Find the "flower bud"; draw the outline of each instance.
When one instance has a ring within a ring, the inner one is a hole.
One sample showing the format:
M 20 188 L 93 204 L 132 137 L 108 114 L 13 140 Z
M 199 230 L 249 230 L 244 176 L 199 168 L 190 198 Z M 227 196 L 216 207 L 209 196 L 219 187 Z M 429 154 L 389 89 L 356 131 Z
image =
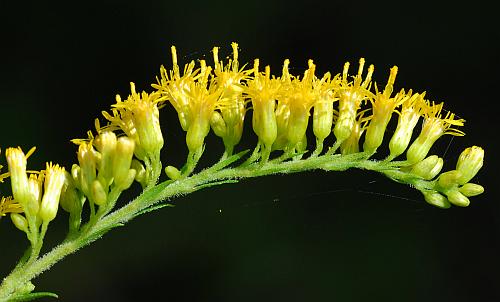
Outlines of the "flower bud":
M 253 119 L 252 124 L 254 131 L 257 135 L 262 143 L 270 148 L 276 139 L 277 137 L 277 127 L 275 111 L 275 100 L 269 99 L 271 100 L 263 101 L 259 102 L 259 106 L 257 108 L 254 104 L 254 111 L 252 119 Z
M 172 166 L 168 166 L 165 168 L 165 172 L 167 176 L 168 177 L 172 180 L 174 180 L 174 181 L 180 178 L 182 174 L 181 173 L 176 167 Z
M 41 200 L 42 196 L 42 190 L 44 178 L 43 172 L 39 174 L 31 174 L 28 180 L 28 186 L 29 184 L 28 193 L 29 197 L 26 206 L 26 214 L 28 218 L 31 215 L 35 215 L 38 213 Z
M 456 169 L 461 172 L 462 176 L 458 179 L 459 184 L 466 184 L 476 175 L 483 165 L 484 154 L 484 150 L 482 148 L 475 146 L 466 149 L 462 152 L 457 162 Z
M 288 147 L 294 148 L 297 144 L 301 142 L 306 134 L 307 126 L 308 126 L 309 114 L 305 113 L 300 110 L 290 110 L 289 125 L 288 123 L 287 135 Z
M 15 227 L 22 231 L 26 233 L 28 233 L 28 224 L 27 220 L 23 215 L 16 213 L 11 213 L 10 217 Z
M 78 159 L 80 166 L 80 170 L 78 174 L 79 178 L 80 187 L 82 191 L 85 195 L 89 196 L 90 194 L 92 183 L 96 178 L 96 170 L 97 152 L 93 149 L 92 144 L 88 143 L 83 143 L 79 145 L 78 154 Z M 77 169 L 73 167 L 72 172 L 77 171 Z
M 102 185 L 98 180 L 94 180 L 92 184 L 91 191 L 91 193 L 92 201 L 96 204 L 100 206 L 105 204 L 107 200 L 107 194 L 104 189 Z
M 460 171 L 455 170 L 451 170 L 443 173 L 439 176 L 438 181 L 439 186 L 444 189 L 447 189 L 452 187 L 457 186 L 459 180 L 461 176 L 462 175 Z
M 127 137 L 120 137 L 117 141 L 115 153 L 113 160 L 113 167 L 112 172 L 114 180 L 114 184 L 118 187 L 123 189 L 130 186 L 129 181 L 129 174 L 131 167 L 132 159 L 134 152 L 135 144 L 133 140 Z
M 38 214 L 41 219 L 46 222 L 52 221 L 56 216 L 59 205 L 60 194 L 65 181 L 65 169 L 56 165 L 52 165 L 52 163 L 48 163 L 45 173 L 44 190 L 43 198 L 42 199 L 40 209 Z
M 457 190 L 451 190 L 446 193 L 449 202 L 457 206 L 463 207 L 467 207 L 470 203 L 469 199 Z
M 332 131 L 333 119 L 333 104 L 334 98 L 332 97 L 328 99 L 321 100 L 314 105 L 313 120 L 313 132 L 317 139 L 322 142 L 325 138 L 329 136 Z
M 451 205 L 447 199 L 446 197 L 435 191 L 423 191 L 422 193 L 427 203 L 443 209 L 447 209 L 451 207 Z
M 410 172 L 423 178 L 424 179 L 428 180 L 432 179 L 439 174 L 443 166 L 443 159 L 435 155 L 433 155 L 428 157 L 424 160 L 412 166 L 411 170 Z
M 63 209 L 67 212 L 71 213 L 80 212 L 82 208 L 82 198 L 80 194 L 75 186 L 75 183 L 71 175 L 67 172 L 65 172 L 65 177 L 64 184 L 61 190 L 61 194 L 59 203 Z
M 101 182 L 107 186 L 109 186 L 113 180 L 113 159 L 115 156 L 115 151 L 117 143 L 117 139 L 115 134 L 110 131 L 105 131 L 100 133 L 94 141 L 97 149 L 101 155 L 98 164 L 98 168 L 99 172 L 98 177 Z
M 226 134 L 226 125 L 222 116 L 220 112 L 214 111 L 212 114 L 210 121 L 211 126 L 213 130 L 216 135 L 223 138 Z
M 459 190 L 460 192 L 467 197 L 470 197 L 482 194 L 484 191 L 484 187 L 480 185 L 472 183 L 467 183 L 460 187 Z
M 159 95 L 152 93 L 154 94 L 148 95 L 145 91 L 141 94 L 136 93 L 134 83 L 131 83 L 132 98 L 134 103 L 129 109 L 133 114 L 133 120 L 139 139 L 141 147 L 149 154 L 155 154 L 159 152 L 163 146 L 164 141 L 159 121 L 159 112 L 157 104 L 155 100 L 159 98 Z
M 8 148 L 6 151 L 6 157 L 10 174 L 11 183 L 13 198 L 18 202 L 24 207 L 26 207 L 29 200 L 29 190 L 28 177 L 26 173 L 26 169 L 27 161 L 26 157 L 20 147 L 16 148 Z
M 147 183 L 147 175 L 146 171 L 144 167 L 138 160 L 134 159 L 133 158 L 131 165 L 131 169 L 134 169 L 136 172 L 135 176 L 135 180 L 140 183 L 143 188 L 146 187 Z

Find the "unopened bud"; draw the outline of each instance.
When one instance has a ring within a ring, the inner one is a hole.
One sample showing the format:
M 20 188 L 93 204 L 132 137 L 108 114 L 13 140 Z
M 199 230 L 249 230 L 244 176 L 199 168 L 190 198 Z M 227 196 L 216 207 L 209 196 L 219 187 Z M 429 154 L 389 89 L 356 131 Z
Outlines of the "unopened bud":
M 102 185 L 98 180 L 94 180 L 92 184 L 91 192 L 92 200 L 94 203 L 100 206 L 105 204 L 107 200 L 107 194 L 104 190 L 103 186 Z
M 425 191 L 423 192 L 422 192 L 427 203 L 440 208 L 447 209 L 451 207 L 451 205 L 449 201 L 448 201 L 446 197 L 435 191 Z
M 23 215 L 16 213 L 11 213 L 10 217 L 15 227 L 22 231 L 26 233 L 28 233 L 28 223 L 26 219 Z
M 133 140 L 127 137 L 120 137 L 117 142 L 115 153 L 115 157 L 113 159 L 113 176 L 115 185 L 123 189 L 130 186 L 129 181 L 129 173 L 131 166 L 132 160 L 135 144 Z
M 26 173 L 26 168 L 27 162 L 26 157 L 22 150 L 18 147 L 19 148 L 8 148 L 6 151 L 6 157 L 10 174 L 11 184 L 13 196 L 16 201 L 24 207 L 25 207 L 27 203 L 29 198 L 28 185 L 28 177 Z
M 450 188 L 457 185 L 459 180 L 461 176 L 462 175 L 460 171 L 454 170 L 450 170 L 452 171 L 448 171 L 441 174 L 438 179 L 438 183 L 440 187 L 445 189 Z
M 72 213 L 80 212 L 82 208 L 82 199 L 80 194 L 75 186 L 75 182 L 69 173 L 65 171 L 65 177 L 64 184 L 61 191 L 60 202 L 61 207 L 67 212 Z
M 327 99 L 321 100 L 316 104 L 314 105 L 313 120 L 313 130 L 314 134 L 318 140 L 322 141 L 329 136 L 332 131 L 333 119 L 333 96 L 331 99 Z
M 222 116 L 220 112 L 214 111 L 212 114 L 210 121 L 210 124 L 215 134 L 220 137 L 224 137 L 226 134 L 226 125 Z
M 115 151 L 117 143 L 117 139 L 115 134 L 110 131 L 104 131 L 96 138 L 95 143 L 100 154 L 100 158 L 98 167 L 99 173 L 98 178 L 104 183 L 109 186 L 113 179 L 113 158 L 115 158 Z
M 470 197 L 482 194 L 484 191 L 484 187 L 480 185 L 472 183 L 467 183 L 460 187 L 459 190 L 460 192 L 467 197 Z
M 483 165 L 484 154 L 484 150 L 482 148 L 475 146 L 466 149 L 462 152 L 457 162 L 456 169 L 461 172 L 461 176 L 458 180 L 460 184 L 466 184 L 476 175 Z
M 432 179 L 439 174 L 443 166 L 443 159 L 435 155 L 433 155 L 428 157 L 424 160 L 414 165 L 411 169 L 411 173 L 412 173 L 421 177 L 424 179 L 428 180 Z
M 181 173 L 176 167 L 172 166 L 168 166 L 165 168 L 165 172 L 167 176 L 168 177 L 173 180 L 176 180 L 180 178 L 181 177 Z
M 134 169 L 136 172 L 135 176 L 135 180 L 140 183 L 143 188 L 147 185 L 147 175 L 146 171 L 144 167 L 138 160 L 134 159 L 133 158 L 131 165 L 131 169 Z
M 457 206 L 463 207 L 467 207 L 470 203 L 469 199 L 457 190 L 452 190 L 446 193 L 446 194 L 448 198 L 449 202 Z

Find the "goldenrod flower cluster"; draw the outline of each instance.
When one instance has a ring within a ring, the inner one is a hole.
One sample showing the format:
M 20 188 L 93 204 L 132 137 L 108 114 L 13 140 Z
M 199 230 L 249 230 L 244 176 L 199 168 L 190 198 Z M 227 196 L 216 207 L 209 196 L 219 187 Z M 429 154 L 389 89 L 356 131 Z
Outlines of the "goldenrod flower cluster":
M 305 71 L 299 75 L 289 73 L 290 59 L 284 60 L 280 76 L 273 75 L 270 66 L 261 67 L 259 58 L 250 65 L 241 66 L 238 60 L 238 44 L 232 43 L 232 58 L 220 60 L 218 47 L 213 48 L 213 62 L 191 61 L 180 69 L 175 46 L 171 48 L 173 66 L 171 70 L 162 66 L 152 92 L 138 92 L 133 82 L 130 93 L 125 99 L 118 95 L 110 111 L 103 111 L 105 125 L 96 119 L 94 132 L 88 131 L 87 138 L 71 140 L 78 146 L 76 163 L 68 170 L 49 162 L 43 171 L 27 170 L 27 161 L 34 148 L 25 154 L 20 147 L 7 149 L 5 154 L 9 172 L 0 173 L 0 183 L 9 180 L 12 194 L 0 199 L 0 218 L 8 214 L 16 227 L 26 233 L 32 246 L 13 272 L 0 286 L 0 300 L 15 297 L 24 300 L 33 287 L 29 280 L 68 254 L 96 239 L 104 233 L 143 213 L 162 207 L 156 203 L 170 197 L 247 177 L 320 169 L 338 172 L 353 167 L 381 172 L 396 181 L 411 185 L 421 192 L 428 203 L 441 208 L 470 205 L 469 197 L 483 193 L 484 187 L 470 182 L 483 166 L 484 150 L 476 145 L 462 152 L 454 170 L 442 172 L 443 158 L 430 153 L 435 142 L 444 135 L 462 136 L 464 120 L 443 109 L 443 104 L 427 100 L 425 92 L 415 92 L 410 89 L 394 90 L 398 67 L 392 67 L 384 87 L 381 91 L 373 80 L 374 66 L 370 65 L 365 69 L 365 60 L 360 58 L 355 75 L 350 75 L 350 63 L 345 63 L 341 73 L 317 75 L 315 62 L 309 60 Z M 159 157 L 165 144 L 160 123 L 160 109 L 169 104 L 176 110 L 181 128 L 186 132 L 186 145 L 189 152 L 183 168 L 168 166 L 163 169 L 170 180 L 157 184 L 163 168 Z M 37 261 L 49 223 L 56 217 L 59 207 L 69 213 L 69 233 L 61 247 L 41 258 L 44 262 L 30 271 L 30 266 Z M 225 151 L 219 162 L 195 175 L 191 175 L 205 149 L 205 139 L 212 131 L 223 140 Z M 251 114 L 251 126 L 258 140 L 252 154 L 239 166 L 234 165 L 246 152 L 234 153 L 242 137 L 246 114 Z M 140 197 L 111 213 L 121 193 L 132 185 L 135 180 L 145 189 Z M 382 154 L 383 160 L 371 160 L 385 141 L 388 146 L 389 154 Z M 387 131 L 390 120 L 398 123 L 394 132 Z M 307 137 L 309 124 L 315 138 L 313 145 Z M 82 217 L 84 206 L 89 208 L 87 217 Z M 325 144 L 330 136 L 332 142 L 329 146 Z M 24 279 L 23 273 L 32 274 Z

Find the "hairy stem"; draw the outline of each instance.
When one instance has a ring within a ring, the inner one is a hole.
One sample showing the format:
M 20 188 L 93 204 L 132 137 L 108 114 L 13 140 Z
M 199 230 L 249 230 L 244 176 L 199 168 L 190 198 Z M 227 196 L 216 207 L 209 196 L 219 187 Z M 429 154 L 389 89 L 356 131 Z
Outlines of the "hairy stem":
M 34 278 L 68 255 L 73 253 L 84 246 L 98 239 L 105 233 L 115 227 L 121 225 L 134 218 L 144 210 L 161 201 L 180 195 L 187 194 L 208 186 L 229 182 L 235 182 L 239 179 L 256 177 L 274 174 L 286 174 L 317 169 L 329 171 L 342 171 L 352 168 L 357 168 L 381 172 L 395 181 L 414 185 L 419 190 L 432 188 L 433 184 L 431 181 L 425 181 L 405 172 L 401 172 L 393 163 L 381 161 L 367 160 L 364 152 L 348 155 L 326 155 L 300 160 L 281 162 L 268 161 L 264 163 L 258 162 L 233 168 L 216 165 L 190 177 L 180 179 L 176 181 L 167 181 L 146 189 L 142 194 L 121 208 L 105 216 L 73 236 L 40 258 L 29 262 L 25 265 L 17 268 L 8 276 L 4 279 L 0 287 L 0 301 L 15 298 L 17 290 Z

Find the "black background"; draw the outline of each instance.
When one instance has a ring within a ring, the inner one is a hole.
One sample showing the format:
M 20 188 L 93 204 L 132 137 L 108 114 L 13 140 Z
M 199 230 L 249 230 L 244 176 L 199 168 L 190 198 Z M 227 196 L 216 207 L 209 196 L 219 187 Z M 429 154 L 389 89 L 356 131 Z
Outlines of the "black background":
M 31 169 L 41 169 L 49 159 L 69 168 L 76 160 L 76 149 L 68 140 L 84 136 L 96 118 L 114 102 L 114 94 L 128 95 L 130 81 L 149 91 L 161 64 L 170 66 L 170 46 L 176 44 L 181 63 L 200 58 L 211 59 L 211 47 L 220 45 L 222 55 L 230 55 L 230 41 L 239 42 L 241 62 L 251 62 L 256 56 L 278 73 L 284 58 L 290 58 L 295 75 L 303 72 L 308 58 L 313 58 L 320 72 L 338 73 L 346 60 L 354 63 L 362 56 L 375 65 L 375 81 L 383 83 L 392 64 L 400 66 L 396 88 L 410 88 L 426 92 L 431 100 L 446 102 L 446 108 L 466 119 L 465 138 L 443 138 L 432 152 L 444 156 L 448 168 L 452 168 L 461 150 L 474 144 L 486 148 L 485 166 L 476 180 L 487 188 L 484 195 L 474 198 L 469 208 L 436 209 L 425 204 L 419 193 L 376 174 L 360 171 L 333 173 L 316 172 L 260 178 L 198 192 L 173 201 L 177 206 L 148 214 L 65 259 L 35 280 L 37 289 L 58 292 L 62 301 L 122 301 L 153 300 L 160 296 L 169 301 L 500 301 L 500 228 L 498 190 L 497 130 L 498 74 L 499 37 L 492 7 L 476 1 L 465 4 L 410 2 L 361 2 L 237 1 L 140 1 L 64 2 L 10 3 L 0 0 L 0 147 L 17 146 L 39 148 L 29 161 Z M 8 218 L 0 220 L 0 275 L 5 276 L 28 243 L 21 232 L 15 230 Z M 165 138 L 164 163 L 181 165 L 185 152 L 184 137 L 171 107 L 160 112 Z M 53 245 L 64 236 L 65 214 L 61 211 L 59 219 L 52 223 L 46 245 Z M 220 141 L 212 137 L 208 139 L 203 165 L 215 161 L 223 150 Z M 255 144 L 255 137 L 248 126 L 241 149 Z M 3 184 L 1 193 L 8 194 L 8 188 Z

